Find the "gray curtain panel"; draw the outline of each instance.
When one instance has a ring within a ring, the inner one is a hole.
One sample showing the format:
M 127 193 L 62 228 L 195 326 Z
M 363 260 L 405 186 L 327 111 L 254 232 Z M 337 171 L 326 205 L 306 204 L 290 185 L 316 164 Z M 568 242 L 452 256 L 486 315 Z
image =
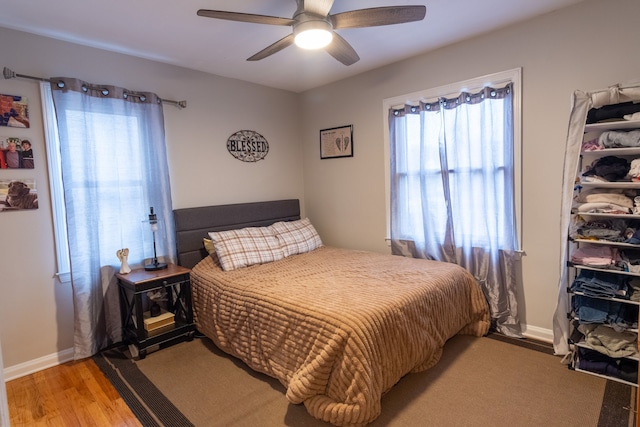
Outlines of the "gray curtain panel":
M 52 94 L 56 112 L 69 249 L 70 266 L 75 312 L 74 358 L 79 359 L 89 357 L 108 345 L 121 340 L 121 326 L 117 284 L 114 274 L 119 271 L 120 263 L 116 254 L 122 248 L 129 248 L 128 262 L 132 267 L 140 266 L 153 252 L 150 227 L 143 222 L 152 206 L 162 225 L 156 236 L 159 256 L 168 261 L 176 260 L 169 178 L 164 128 L 163 108 L 160 98 L 152 93 L 139 93 L 113 86 L 95 85 L 75 79 L 62 77 L 51 79 Z

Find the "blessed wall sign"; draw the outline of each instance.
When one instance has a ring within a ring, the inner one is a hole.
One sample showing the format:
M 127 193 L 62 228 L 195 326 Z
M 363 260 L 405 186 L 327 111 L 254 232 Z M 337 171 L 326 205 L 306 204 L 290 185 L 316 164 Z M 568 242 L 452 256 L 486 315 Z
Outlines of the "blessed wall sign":
M 269 150 L 269 145 L 266 139 L 260 134 L 251 130 L 241 130 L 231 135 L 227 141 L 227 149 L 232 156 L 237 159 L 246 162 L 256 162 L 265 158 Z

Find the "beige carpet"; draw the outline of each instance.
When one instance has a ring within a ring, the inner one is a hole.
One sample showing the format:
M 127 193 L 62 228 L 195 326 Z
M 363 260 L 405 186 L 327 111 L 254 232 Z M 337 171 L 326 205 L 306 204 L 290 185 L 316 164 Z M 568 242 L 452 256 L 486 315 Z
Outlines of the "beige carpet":
M 447 343 L 441 360 L 434 368 L 422 373 L 407 375 L 382 398 L 382 415 L 368 426 L 457 426 L 527 426 L 598 427 L 606 383 L 605 379 L 571 371 L 555 356 L 487 337 L 456 336 Z M 303 405 L 289 405 L 284 395 L 284 388 L 275 380 L 250 370 L 241 362 L 222 353 L 207 339 L 197 339 L 191 342 L 185 342 L 151 353 L 145 359 L 135 362 L 139 370 L 196 426 L 245 426 L 249 427 L 292 426 L 329 426 L 309 416 Z M 636 394 L 628 392 L 630 400 L 619 404 L 628 406 Z M 620 427 L 632 425 L 625 421 Z

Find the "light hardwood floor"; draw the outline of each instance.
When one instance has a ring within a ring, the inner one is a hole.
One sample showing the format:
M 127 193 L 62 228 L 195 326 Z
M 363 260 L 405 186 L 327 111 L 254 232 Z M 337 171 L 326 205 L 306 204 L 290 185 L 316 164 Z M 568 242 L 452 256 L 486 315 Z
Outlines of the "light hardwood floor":
M 142 426 L 138 420 L 92 359 L 85 359 L 80 361 L 70 362 L 10 381 L 6 383 L 11 426 L 53 426 L 58 427 L 79 426 Z

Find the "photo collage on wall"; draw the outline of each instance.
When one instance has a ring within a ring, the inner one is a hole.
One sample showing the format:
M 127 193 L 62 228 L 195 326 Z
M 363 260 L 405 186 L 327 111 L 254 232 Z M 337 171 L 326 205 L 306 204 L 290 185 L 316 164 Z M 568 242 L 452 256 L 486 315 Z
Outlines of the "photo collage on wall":
M 12 133 L 0 131 L 0 212 L 38 208 L 38 197 L 34 178 L 13 178 L 3 175 L 2 171 L 34 169 L 35 164 L 31 138 L 17 134 L 20 128 L 25 129 L 30 127 L 28 109 L 28 103 L 26 98 L 21 96 L 0 94 L 0 128 L 17 128 Z

